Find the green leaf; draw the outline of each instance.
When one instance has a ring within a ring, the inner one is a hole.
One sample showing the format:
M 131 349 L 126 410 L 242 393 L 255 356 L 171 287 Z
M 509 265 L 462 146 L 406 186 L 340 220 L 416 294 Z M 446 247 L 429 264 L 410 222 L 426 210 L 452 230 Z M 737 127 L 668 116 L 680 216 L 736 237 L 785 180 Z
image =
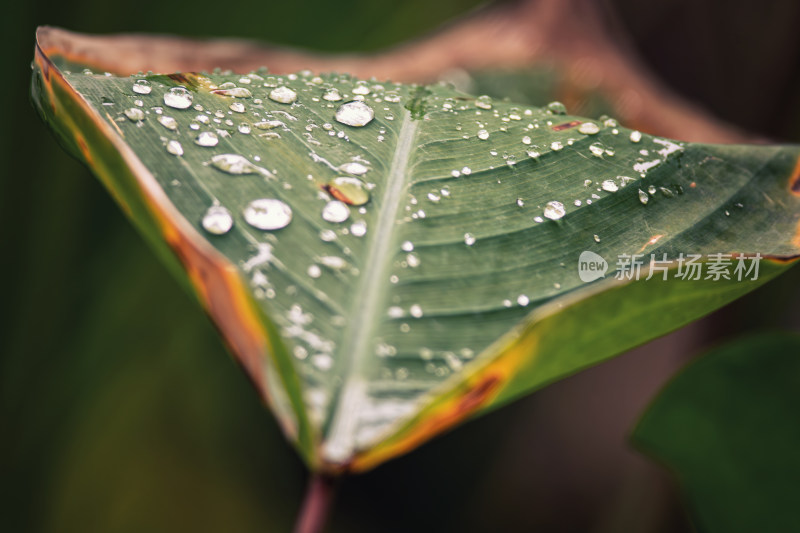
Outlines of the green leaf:
M 637 446 L 665 464 L 676 474 L 699 531 L 709 532 L 795 531 L 800 525 L 800 514 L 796 505 L 800 467 L 797 451 L 800 447 L 800 428 L 796 421 L 800 408 L 800 335 L 774 333 L 750 337 L 716 349 L 690 365 L 662 391 L 637 426 L 632 438 Z
M 798 253 L 798 147 L 756 147 L 689 144 L 632 132 L 610 120 L 593 120 L 562 114 L 561 105 L 538 108 L 476 98 L 443 85 L 421 86 L 362 80 L 336 74 L 271 75 L 267 72 L 117 76 L 81 72 L 79 57 L 39 42 L 33 84 L 34 100 L 41 114 L 68 146 L 89 164 L 155 249 L 197 296 L 307 462 L 318 470 L 362 470 L 407 450 L 461 421 L 678 327 L 740 296 L 784 270 Z M 676 257 L 680 254 L 762 254 L 759 273 L 751 279 L 636 281 L 614 278 L 614 264 L 620 253 Z M 612 263 L 607 278 L 584 284 L 576 267 L 582 251 L 592 251 Z M 174 107 L 190 95 L 191 106 Z M 349 119 L 339 113 L 357 107 Z

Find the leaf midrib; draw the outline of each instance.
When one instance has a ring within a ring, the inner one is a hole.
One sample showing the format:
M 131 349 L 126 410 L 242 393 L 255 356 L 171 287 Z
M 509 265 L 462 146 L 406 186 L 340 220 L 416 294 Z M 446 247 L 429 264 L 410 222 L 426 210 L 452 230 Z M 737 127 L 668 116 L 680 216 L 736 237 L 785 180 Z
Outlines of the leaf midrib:
M 386 180 L 385 189 L 379 205 L 379 215 L 367 246 L 368 252 L 364 270 L 353 297 L 349 323 L 344 335 L 340 351 L 342 355 L 340 375 L 346 376 L 344 381 L 331 405 L 328 427 L 321 452 L 324 460 L 332 462 L 343 462 L 352 455 L 360 408 L 364 403 L 366 384 L 363 371 L 371 353 L 370 344 L 381 315 L 380 309 L 386 298 L 386 292 L 382 284 L 386 283 L 393 256 L 391 252 L 395 222 L 402 202 L 408 164 L 413 152 L 417 123 L 408 111 L 404 111 L 396 148 Z

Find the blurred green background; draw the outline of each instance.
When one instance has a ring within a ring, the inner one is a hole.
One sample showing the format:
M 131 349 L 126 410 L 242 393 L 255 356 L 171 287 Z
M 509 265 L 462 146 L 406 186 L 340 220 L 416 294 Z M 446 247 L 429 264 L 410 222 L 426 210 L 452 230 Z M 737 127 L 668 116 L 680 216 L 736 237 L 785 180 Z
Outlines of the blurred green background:
M 2 244 L 3 318 L 0 322 L 0 528 L 4 531 L 91 532 L 160 531 L 288 531 L 296 518 L 307 473 L 239 368 L 227 354 L 209 320 L 166 273 L 88 170 L 61 150 L 27 102 L 35 28 L 43 23 L 91 33 L 135 31 L 252 38 L 323 51 L 375 50 L 418 36 L 477 6 L 477 0 L 364 0 L 214 3 L 204 0 L 185 5 L 147 0 L 125 4 L 82 0 L 14 2 L 2 21 L 7 78 L 2 84 L 5 123 L 0 132 L 4 166 L 0 196 Z M 329 531 L 687 531 L 688 526 L 668 477 L 627 448 L 626 433 L 652 394 L 682 360 L 739 331 L 777 326 L 800 330 L 800 269 L 795 268 L 781 279 L 700 323 L 691 332 L 669 337 L 551 387 L 444 436 L 413 453 L 341 484 Z M 664 82 L 727 121 L 780 141 L 800 141 L 800 2 L 686 1 L 655 3 L 609 0 L 635 49 Z

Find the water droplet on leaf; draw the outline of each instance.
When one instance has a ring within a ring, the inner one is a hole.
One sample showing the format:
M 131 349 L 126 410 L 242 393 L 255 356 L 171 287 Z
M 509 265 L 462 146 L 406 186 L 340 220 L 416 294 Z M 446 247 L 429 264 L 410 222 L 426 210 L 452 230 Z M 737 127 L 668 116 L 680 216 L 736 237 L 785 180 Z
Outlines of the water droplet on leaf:
M 353 94 L 362 96 L 370 94 L 370 89 L 366 82 L 359 81 L 353 89 L 352 92 Z
M 218 137 L 215 132 L 205 131 L 201 132 L 195 140 L 195 143 L 201 146 L 206 147 L 213 147 L 217 145 L 219 141 Z
M 553 220 L 557 220 L 561 218 L 565 215 L 565 210 L 564 206 L 561 202 L 555 201 L 551 201 L 546 204 L 544 211 L 544 216 L 549 219 Z
M 243 213 L 245 221 L 252 226 L 258 229 L 265 230 L 277 230 L 285 227 L 292 221 L 292 210 L 288 205 L 277 199 L 265 198 L 254 200 L 248 204 Z
M 279 103 L 286 104 L 290 104 L 294 102 L 297 98 L 297 93 L 293 90 L 287 87 L 283 86 L 273 89 L 269 94 L 269 99 Z
M 136 122 L 144 120 L 145 116 L 144 112 L 138 108 L 129 108 L 124 111 L 124 113 L 129 120 Z
M 602 157 L 603 156 L 605 152 L 605 148 L 602 144 L 602 143 L 597 142 L 590 145 L 589 149 L 592 154 L 593 155 L 597 157 Z
M 322 217 L 325 221 L 333 223 L 341 223 L 347 220 L 350 215 L 349 207 L 344 202 L 337 200 L 333 200 L 326 204 L 322 211 Z
M 567 113 L 566 106 L 562 103 L 557 101 L 553 101 L 548 104 L 546 108 L 549 113 L 556 115 L 564 115 Z
M 208 208 L 202 219 L 202 227 L 209 233 L 216 235 L 222 235 L 228 233 L 233 226 L 234 222 L 232 215 L 229 210 L 224 207 L 217 205 L 215 205 Z
M 159 115 L 157 119 L 160 124 L 166 128 L 173 131 L 177 130 L 178 124 L 176 120 L 172 117 L 165 115 Z
M 220 154 L 214 156 L 211 161 L 211 165 L 220 170 L 229 174 L 238 175 L 259 173 L 267 175 L 272 175 L 267 170 L 257 166 L 252 163 L 246 158 L 237 154 Z
M 188 109 L 192 104 L 193 100 L 193 96 L 184 86 L 171 87 L 165 94 L 163 98 L 165 105 L 178 109 Z
M 601 184 L 602 189 L 608 192 L 614 192 L 618 191 L 618 186 L 615 181 L 608 179 L 610 180 L 604 180 Z
M 483 95 L 476 98 L 475 102 L 475 106 L 481 109 L 488 110 L 492 108 L 492 98 L 486 95 Z
M 372 108 L 362 101 L 350 101 L 338 107 L 334 118 L 339 122 L 346 125 L 354 127 L 361 127 L 366 125 L 374 119 L 374 112 Z
M 179 141 L 173 140 L 169 140 L 166 146 L 166 150 L 172 155 L 179 156 L 183 155 L 184 151 L 182 146 Z
M 319 278 L 321 275 L 321 270 L 319 266 L 315 264 L 309 266 L 307 270 L 307 274 L 312 278 Z
M 342 100 L 342 96 L 338 90 L 334 88 L 329 89 L 324 93 L 322 98 L 327 101 L 333 102 Z
M 367 232 L 367 224 L 363 221 L 359 221 L 353 223 L 350 227 L 350 231 L 353 236 L 358 237 L 363 237 Z
M 132 87 L 133 92 L 139 94 L 145 95 L 150 94 L 152 90 L 152 86 L 151 86 L 149 81 L 144 79 L 140 79 L 135 82 Z
M 356 162 L 349 162 L 341 165 L 339 168 L 342 172 L 356 176 L 364 175 L 370 169 L 363 164 Z

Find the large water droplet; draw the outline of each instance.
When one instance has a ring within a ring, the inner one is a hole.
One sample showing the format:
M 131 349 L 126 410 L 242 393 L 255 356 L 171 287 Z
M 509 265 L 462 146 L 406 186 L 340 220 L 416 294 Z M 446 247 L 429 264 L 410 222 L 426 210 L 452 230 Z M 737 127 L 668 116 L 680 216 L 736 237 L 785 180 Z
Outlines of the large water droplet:
M 553 141 L 550 146 L 551 150 L 556 151 L 562 150 L 564 146 L 563 145 L 560 141 Z
M 333 230 L 327 228 L 320 231 L 320 238 L 325 242 L 331 242 L 337 239 L 337 235 L 336 234 Z
M 338 90 L 338 89 L 333 88 L 329 89 L 324 93 L 322 98 L 327 101 L 333 102 L 342 100 L 342 96 Z
M 384 95 L 384 101 L 392 103 L 396 103 L 400 102 L 401 98 L 399 94 L 395 91 L 387 91 Z
M 326 204 L 322 211 L 322 217 L 325 221 L 333 223 L 341 223 L 347 220 L 350 215 L 349 207 L 343 202 L 334 199 Z
M 366 82 L 359 81 L 353 89 L 352 94 L 364 96 L 370 94 L 370 89 Z
M 341 165 L 339 168 L 342 172 L 356 176 L 364 175 L 370 169 L 363 164 L 356 162 L 349 162 Z
M 477 133 L 477 137 L 482 140 L 486 140 L 489 139 L 489 135 L 488 131 L 484 129 L 480 129 Z
M 258 229 L 265 230 L 277 230 L 285 227 L 292 221 L 292 210 L 288 205 L 278 199 L 266 198 L 251 201 L 243 212 L 245 221 L 252 226 Z
M 637 143 L 641 141 L 642 137 L 642 133 L 638 131 L 632 131 L 630 134 L 630 141 L 634 143 Z
M 183 155 L 184 151 L 182 145 L 176 140 L 171 140 L 167 142 L 166 148 L 167 152 L 173 155 L 178 156 Z
M 644 205 L 646 205 L 649 201 L 649 197 L 648 193 L 640 189 L 638 191 L 638 195 L 640 202 Z
M 476 238 L 473 234 L 469 233 L 465 233 L 464 236 L 464 241 L 466 245 L 471 246 L 476 242 Z
M 125 110 L 124 113 L 129 120 L 136 122 L 144 120 L 145 116 L 144 112 L 141 109 L 133 107 L 135 108 L 130 108 Z
M 336 270 L 342 270 L 347 266 L 347 262 L 342 258 L 338 256 L 323 256 L 318 259 L 323 265 L 331 269 Z
M 165 115 L 159 115 L 157 119 L 160 124 L 166 128 L 173 131 L 177 130 L 178 124 L 176 120 L 172 117 Z
M 553 220 L 557 220 L 561 218 L 565 215 L 565 210 L 564 206 L 561 202 L 555 201 L 551 201 L 546 204 L 544 211 L 544 216 L 549 219 Z
M 390 306 L 387 311 L 387 315 L 391 318 L 402 318 L 405 314 L 402 308 L 398 306 Z
M 601 184 L 602 189 L 608 192 L 614 192 L 618 191 L 618 186 L 615 181 L 608 179 L 609 180 L 604 180 Z
M 339 122 L 343 124 L 355 127 L 361 127 L 366 125 L 374 119 L 374 110 L 368 105 L 361 101 L 350 101 L 340 106 L 337 110 L 334 118 Z
M 593 135 L 599 133 L 600 129 L 596 123 L 592 122 L 584 122 L 579 126 L 578 131 L 583 134 L 588 135 Z
M 287 87 L 284 86 L 273 89 L 269 94 L 269 98 L 274 101 L 280 103 L 286 104 L 290 104 L 294 102 L 297 98 L 297 93 L 293 90 Z
M 195 143 L 201 146 L 206 147 L 212 147 L 217 145 L 219 141 L 218 137 L 215 132 L 205 131 L 201 132 L 195 140 Z
M 603 156 L 605 152 L 605 148 L 603 144 L 599 142 L 594 142 L 596 143 L 591 144 L 589 148 L 589 149 L 592 154 L 593 155 L 597 157 L 602 157 Z
M 476 98 L 475 102 L 475 106 L 481 109 L 488 110 L 492 108 L 492 98 L 486 95 L 483 95 Z
M 324 187 L 335 199 L 350 205 L 359 206 L 367 203 L 370 197 L 365 185 L 362 181 L 356 178 L 343 176 L 334 178 Z
M 150 94 L 152 90 L 152 87 L 149 82 L 150 81 L 143 79 L 135 81 L 132 87 L 133 92 L 139 94 L 145 95 Z
M 320 277 L 322 272 L 319 266 L 315 264 L 313 264 L 308 267 L 307 272 L 308 276 L 315 279 Z
M 562 103 L 557 101 L 553 101 L 548 104 L 546 108 L 549 113 L 556 115 L 564 115 L 567 113 L 566 106 Z
M 270 172 L 252 163 L 246 158 L 237 154 L 220 154 L 213 157 L 211 161 L 211 165 L 224 172 L 235 175 L 252 174 L 259 173 L 271 176 Z
M 358 221 L 353 223 L 350 227 L 350 231 L 353 236 L 358 237 L 363 237 L 367 232 L 367 226 L 366 222 L 362 221 Z
M 171 87 L 163 96 L 165 105 L 178 109 L 188 109 L 192 104 L 193 100 L 193 96 L 184 86 Z
M 330 370 L 333 365 L 333 358 L 329 354 L 325 353 L 315 353 L 311 358 L 312 364 L 320 370 L 325 371 Z
M 208 232 L 215 235 L 223 235 L 230 231 L 234 224 L 234 220 L 229 210 L 224 207 L 217 205 L 215 205 L 208 208 L 202 219 L 202 227 Z

